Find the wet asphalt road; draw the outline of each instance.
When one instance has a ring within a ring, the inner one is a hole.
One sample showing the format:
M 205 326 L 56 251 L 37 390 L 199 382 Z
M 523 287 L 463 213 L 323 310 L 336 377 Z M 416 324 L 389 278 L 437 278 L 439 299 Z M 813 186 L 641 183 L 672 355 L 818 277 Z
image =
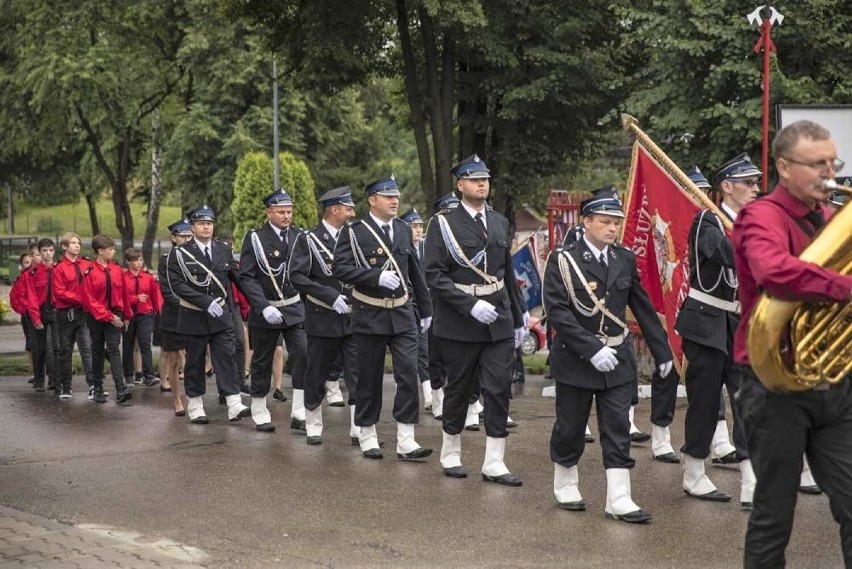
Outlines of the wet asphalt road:
M 506 464 L 525 481 L 522 488 L 507 488 L 480 481 L 478 474 L 484 451 L 484 431 L 464 433 L 462 457 L 472 476 L 462 481 L 443 477 L 438 459 L 441 436 L 440 423 L 424 415 L 415 438 L 436 451 L 422 464 L 398 462 L 394 457 L 395 431 L 389 407 L 394 384 L 386 375 L 385 404 L 379 435 L 387 444 L 384 461 L 366 461 L 348 440 L 348 408 L 325 408 L 324 444 L 307 447 L 304 436 L 288 430 L 290 403 L 269 403 L 278 431 L 270 435 L 256 431 L 250 419 L 231 424 L 211 392 L 204 401 L 211 424 L 199 427 L 173 415 L 170 394 L 136 387 L 132 408 L 86 402 L 82 379 L 75 379 L 75 396 L 70 403 L 37 393 L 21 378 L 0 378 L 0 504 L 72 524 L 95 523 L 143 533 L 143 540 L 167 538 L 202 549 L 210 557 L 203 563 L 209 567 L 489 566 L 614 567 L 735 567 L 740 565 L 747 515 L 738 509 L 739 471 L 707 467 L 718 488 L 735 496 L 730 504 L 709 504 L 686 498 L 681 489 L 681 467 L 652 461 L 648 445 L 634 445 L 633 495 L 636 502 L 655 516 L 651 525 L 635 526 L 604 519 L 605 482 L 599 444 L 588 445 L 580 465 L 581 489 L 589 511 L 580 514 L 557 509 L 552 494 L 552 465 L 549 460 L 548 439 L 553 420 L 553 400 L 539 397 L 545 381 L 533 375 L 512 402 L 511 415 L 519 424 L 507 442 Z M 800 496 L 793 538 L 788 549 L 789 567 L 842 567 L 838 534 L 824 496 Z M 675 447 L 682 442 L 683 400 L 679 402 L 672 436 Z M 637 425 L 648 431 L 649 402 L 643 400 L 637 412 Z

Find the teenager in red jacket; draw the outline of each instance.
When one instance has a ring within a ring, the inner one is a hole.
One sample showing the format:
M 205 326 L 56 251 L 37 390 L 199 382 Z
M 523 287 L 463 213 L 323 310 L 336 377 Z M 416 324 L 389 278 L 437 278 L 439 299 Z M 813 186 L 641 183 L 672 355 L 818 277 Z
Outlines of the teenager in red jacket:
M 159 286 L 151 272 L 143 268 L 144 263 L 141 251 L 135 248 L 130 248 L 123 254 L 128 265 L 123 275 L 125 288 L 128 295 L 133 316 L 123 334 L 123 345 L 124 378 L 128 386 L 134 379 L 134 362 L 133 357 L 134 347 L 138 343 L 141 357 L 143 377 L 142 386 L 151 387 L 160 383 L 160 379 L 156 377 L 153 366 L 151 343 L 155 322 L 155 315 L 161 313 L 163 301 Z
M 9 293 L 9 299 L 12 310 L 19 314 L 21 318 L 21 324 L 25 339 L 25 349 L 28 354 L 30 362 L 30 368 L 34 370 L 33 359 L 33 349 L 35 344 L 34 333 L 34 329 L 28 311 L 28 297 L 26 288 L 27 286 L 28 272 L 34 261 L 33 257 L 30 252 L 22 253 L 19 257 L 19 274 L 12 286 Z M 33 375 L 27 382 L 34 383 L 35 376 Z
M 107 400 L 103 390 L 105 356 L 109 360 L 116 389 L 116 400 L 118 404 L 127 404 L 132 397 L 124 382 L 121 355 L 119 348 L 122 332 L 133 315 L 127 291 L 124 285 L 123 271 L 119 265 L 113 261 L 115 246 L 113 239 L 105 235 L 96 235 L 92 240 L 92 247 L 96 255 L 95 262 L 91 264 L 84 274 L 83 282 L 85 309 L 88 314 L 88 324 L 92 340 L 92 371 L 94 392 L 93 397 L 94 402 L 102 403 Z
M 58 337 L 55 310 L 53 303 L 53 279 L 55 244 L 50 238 L 43 238 L 37 242 L 40 262 L 29 270 L 26 282 L 27 306 L 28 314 L 33 326 L 35 343 L 33 351 L 34 389 L 38 392 L 45 392 L 45 374 L 48 378 L 48 389 L 54 390 L 59 394 L 58 366 L 56 360 Z
M 60 237 L 60 245 L 64 254 L 53 269 L 53 301 L 56 312 L 56 319 L 58 338 L 57 345 L 58 349 L 57 358 L 60 393 L 59 398 L 65 400 L 72 399 L 72 357 L 73 347 L 75 342 L 80 352 L 89 392 L 89 399 L 93 399 L 92 358 L 92 341 L 87 327 L 82 294 L 83 273 L 92 265 L 89 260 L 80 256 L 81 246 L 81 238 L 77 233 L 69 232 Z

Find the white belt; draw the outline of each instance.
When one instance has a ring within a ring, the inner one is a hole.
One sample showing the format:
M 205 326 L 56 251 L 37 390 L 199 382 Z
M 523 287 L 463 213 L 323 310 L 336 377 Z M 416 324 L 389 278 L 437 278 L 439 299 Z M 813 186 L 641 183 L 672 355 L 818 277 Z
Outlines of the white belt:
M 272 300 L 269 301 L 269 305 L 276 308 L 280 308 L 294 304 L 301 300 L 298 294 L 291 297 L 281 300 L 276 301 Z
M 692 298 L 709 305 L 735 314 L 740 314 L 741 309 L 739 301 L 726 301 L 713 296 L 694 288 L 691 288 L 688 293 L 688 297 Z
M 458 289 L 478 297 L 488 296 L 504 288 L 504 282 L 502 279 L 493 283 L 480 285 L 467 285 L 454 283 L 454 286 Z
M 610 337 L 601 335 L 596 335 L 596 337 L 608 347 L 615 347 L 621 345 L 627 337 L 628 333 L 627 330 L 621 334 L 617 336 Z
M 371 297 L 359 292 L 357 289 L 353 289 L 352 294 L 353 298 L 371 306 L 389 309 L 395 308 L 404 305 L 408 299 L 407 293 L 405 296 L 397 298 L 377 298 Z
M 196 311 L 206 311 L 206 309 L 197 306 L 188 302 L 181 298 L 179 301 L 179 305 L 186 308 Z M 223 299 L 219 299 L 218 304 L 223 307 L 225 306 L 225 302 Z

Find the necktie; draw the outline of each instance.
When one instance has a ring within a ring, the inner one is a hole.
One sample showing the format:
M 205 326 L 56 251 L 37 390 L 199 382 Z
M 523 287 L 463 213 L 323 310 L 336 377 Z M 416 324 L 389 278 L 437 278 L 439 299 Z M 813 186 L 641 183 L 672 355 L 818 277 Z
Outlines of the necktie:
M 53 292 L 52 279 L 53 275 L 52 273 L 53 267 L 45 269 L 47 270 L 47 281 L 46 300 L 45 302 L 48 308 L 52 308 L 53 306 L 52 296 Z
M 140 293 L 140 275 L 135 275 L 135 293 L 137 297 L 137 300 Z
M 111 281 L 110 268 L 108 264 L 105 268 L 106 292 L 106 296 L 107 308 L 112 312 L 112 290 Z
M 600 263 L 603 268 L 604 274 L 606 275 L 608 270 L 608 266 L 606 261 L 605 258 L 605 254 L 601 253 L 599 260 Z
M 806 217 L 813 226 L 815 230 L 819 230 L 825 223 L 824 215 L 822 209 L 818 209 L 810 211 L 806 214 Z
M 208 246 L 204 248 L 204 255 L 208 263 L 212 266 L 212 260 L 210 252 L 210 247 L 208 244 Z
M 388 244 L 392 244 L 392 240 L 390 230 L 390 225 L 388 224 L 383 224 L 382 227 L 383 232 L 386 238 Z
M 72 262 L 73 267 L 74 266 L 76 274 L 77 282 L 78 285 L 82 284 L 82 275 L 81 271 L 77 262 Z
M 285 249 L 288 247 L 288 231 L 287 229 L 283 229 L 280 233 L 280 237 Z
M 484 235 L 487 236 L 487 230 L 484 223 L 482 213 L 477 213 L 474 219 Z

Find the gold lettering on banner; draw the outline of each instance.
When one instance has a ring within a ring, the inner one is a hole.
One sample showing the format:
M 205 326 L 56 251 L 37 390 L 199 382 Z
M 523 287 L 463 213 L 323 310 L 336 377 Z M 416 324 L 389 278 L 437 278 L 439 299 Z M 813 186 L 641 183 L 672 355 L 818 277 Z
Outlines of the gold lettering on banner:
M 648 244 L 651 237 L 652 223 L 651 216 L 648 210 L 648 198 L 646 189 L 644 183 L 641 188 L 642 192 L 642 199 L 638 217 L 636 224 L 636 234 L 631 248 L 636 255 L 644 261 L 646 261 L 648 253 Z M 641 267 L 644 263 L 638 263 Z

